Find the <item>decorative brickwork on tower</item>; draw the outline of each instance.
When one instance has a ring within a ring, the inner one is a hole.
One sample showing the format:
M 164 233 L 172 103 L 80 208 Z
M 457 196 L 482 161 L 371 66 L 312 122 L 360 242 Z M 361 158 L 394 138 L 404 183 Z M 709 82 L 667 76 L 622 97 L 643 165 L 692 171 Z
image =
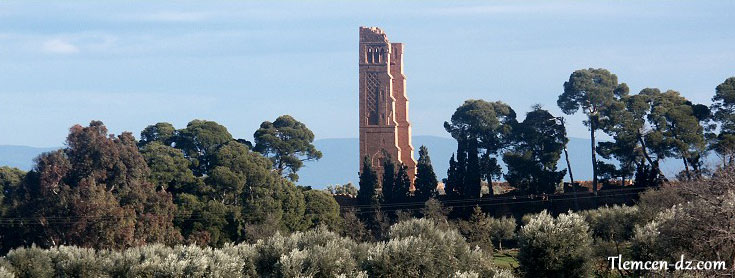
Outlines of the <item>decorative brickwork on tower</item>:
M 362 158 L 367 155 L 371 157 L 372 163 L 378 174 L 382 176 L 382 162 L 387 154 L 395 161 L 405 164 L 408 168 L 408 173 L 413 183 L 416 170 L 416 162 L 413 156 L 413 147 L 411 143 L 411 130 L 408 115 L 408 99 L 405 92 L 405 77 L 403 73 L 403 43 L 390 43 L 386 35 L 381 29 L 374 27 L 360 27 L 359 37 L 359 87 L 360 167 L 362 167 Z

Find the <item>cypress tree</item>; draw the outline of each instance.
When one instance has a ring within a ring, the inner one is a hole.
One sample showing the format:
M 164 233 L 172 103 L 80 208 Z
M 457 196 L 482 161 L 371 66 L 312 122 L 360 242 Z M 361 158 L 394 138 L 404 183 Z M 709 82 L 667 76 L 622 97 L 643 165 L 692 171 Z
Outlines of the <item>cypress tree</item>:
M 449 197 L 456 197 L 457 193 L 457 188 L 459 184 L 457 164 L 458 164 L 453 153 L 451 158 L 450 158 L 448 171 L 447 172 L 447 177 L 444 181 L 444 187 L 445 195 Z
M 466 140 L 458 140 L 457 160 L 456 167 L 456 173 L 455 171 L 456 178 L 456 182 L 455 190 L 458 196 L 462 196 L 466 195 L 465 179 L 467 167 L 467 159 Z
M 407 169 L 408 169 L 405 164 L 401 163 L 398 172 L 396 173 L 395 180 L 394 191 L 391 193 L 393 202 L 396 203 L 406 201 L 409 195 L 411 183 L 410 177 L 408 176 Z
M 470 138 L 468 146 L 466 150 L 467 154 L 466 167 L 466 171 L 464 177 L 464 188 L 463 192 L 466 198 L 479 198 L 481 191 L 481 181 L 479 160 L 478 153 L 478 144 L 476 139 Z
M 396 190 L 396 176 L 395 165 L 390 156 L 386 156 L 386 159 L 383 163 L 383 174 L 382 178 L 381 189 L 385 203 L 390 203 L 395 202 L 397 196 L 395 196 Z
M 377 181 L 378 183 L 377 175 L 371 164 L 371 160 L 369 156 L 365 156 L 363 160 L 362 172 L 360 174 L 359 178 L 359 182 L 358 201 L 360 205 L 372 205 L 376 204 L 377 198 L 376 193 Z
M 428 149 L 424 146 L 419 147 L 419 157 L 417 165 L 417 171 L 415 183 L 415 196 L 421 201 L 425 201 L 432 197 L 435 193 L 438 181 L 429 156 Z M 452 171 L 452 165 L 455 164 L 453 155 L 450 163 L 450 167 L 449 171 Z

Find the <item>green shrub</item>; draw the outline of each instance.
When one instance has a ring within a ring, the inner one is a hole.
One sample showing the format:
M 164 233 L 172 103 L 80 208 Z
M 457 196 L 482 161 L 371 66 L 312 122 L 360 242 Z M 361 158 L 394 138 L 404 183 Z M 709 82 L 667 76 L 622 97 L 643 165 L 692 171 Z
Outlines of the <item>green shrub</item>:
M 0 266 L 0 278 L 12 278 L 16 277 L 14 273 L 5 267 L 4 266 Z
M 262 240 L 255 244 L 257 273 L 261 276 L 272 277 L 334 277 L 343 274 L 348 276 L 358 275 L 358 265 L 356 255 L 359 245 L 350 239 L 341 237 L 323 226 L 306 232 L 297 232 L 285 237 L 277 234 L 266 240 Z
M 133 247 L 123 250 L 98 250 L 64 246 L 46 250 L 34 247 L 13 250 L 0 260 L 0 278 L 9 277 L 219 277 L 223 278 L 248 277 L 363 277 L 478 277 L 510 277 L 505 273 L 496 273 L 490 256 L 478 249 L 473 249 L 455 229 L 441 229 L 431 220 L 413 219 L 395 225 L 391 228 L 389 241 L 372 243 L 359 243 L 330 231 L 325 226 L 305 232 L 298 232 L 285 236 L 278 234 L 252 244 L 225 244 L 222 248 L 203 247 L 192 245 L 165 246 L 158 244 Z
M 107 271 L 98 259 L 98 253 L 93 249 L 85 248 L 81 248 L 73 246 L 60 246 L 60 247 L 47 250 L 46 252 L 53 262 L 56 275 L 54 276 L 73 277 L 103 277 L 107 275 Z
M 51 259 L 45 250 L 33 246 L 30 248 L 21 248 L 12 250 L 5 256 L 5 260 L 12 266 L 12 272 L 15 273 L 16 277 L 23 278 L 27 277 L 32 278 L 53 277 L 54 271 L 54 267 Z
M 580 215 L 573 213 L 562 214 L 555 219 L 545 211 L 530 219 L 528 223 L 522 227 L 519 236 L 519 255 L 518 259 L 521 271 L 525 277 L 587 277 L 589 273 L 589 264 L 591 252 L 590 244 L 592 240 L 588 232 L 589 226 Z
M 631 250 L 633 257 L 637 260 L 660 260 L 665 259 L 674 260 L 683 250 L 677 250 L 680 245 L 668 237 L 670 224 L 674 220 L 684 212 L 677 206 L 659 213 L 654 219 L 644 225 L 636 226 L 633 237 L 631 241 L 632 245 Z
M 581 213 L 585 218 L 590 227 L 590 231 L 594 238 L 598 238 L 609 241 L 621 242 L 632 238 L 636 224 L 640 223 L 640 216 L 638 207 L 630 206 L 621 206 L 615 205 L 611 207 L 603 207 L 593 210 L 586 211 Z
M 458 272 L 474 271 L 482 277 L 492 277 L 496 271 L 490 262 L 491 258 L 478 249 L 472 250 L 463 237 L 455 229 L 439 229 L 433 221 L 428 219 L 414 219 L 396 224 L 390 229 L 388 242 L 378 243 L 368 250 L 368 259 L 366 263 L 366 268 L 370 277 L 448 277 Z

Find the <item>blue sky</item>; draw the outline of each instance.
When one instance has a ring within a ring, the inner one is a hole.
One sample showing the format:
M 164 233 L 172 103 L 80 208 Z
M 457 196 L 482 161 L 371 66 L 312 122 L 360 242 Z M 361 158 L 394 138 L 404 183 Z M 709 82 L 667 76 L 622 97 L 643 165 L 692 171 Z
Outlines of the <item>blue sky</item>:
M 622 1 L 604 2 L 578 1 L 426 2 L 233 2 L 76 2 L 68 4 L 1 1 L 0 6 L 0 144 L 40 146 L 61 146 L 71 125 L 97 119 L 104 121 L 112 132 L 131 131 L 137 134 L 147 125 L 166 120 L 181 128 L 194 118 L 214 120 L 228 127 L 236 138 L 251 138 L 259 123 L 287 113 L 306 123 L 319 138 L 357 137 L 357 45 L 359 25 L 383 27 L 392 41 L 405 43 L 405 72 L 414 134 L 447 136 L 441 125 L 465 99 L 478 98 L 508 102 L 521 115 L 538 102 L 557 114 L 561 114 L 555 103 L 564 82 L 575 68 L 607 67 L 636 92 L 646 87 L 678 90 L 695 102 L 708 103 L 716 85 L 735 73 L 735 29 L 733 25 L 735 1 Z M 588 137 L 580 115 L 569 118 L 570 136 Z

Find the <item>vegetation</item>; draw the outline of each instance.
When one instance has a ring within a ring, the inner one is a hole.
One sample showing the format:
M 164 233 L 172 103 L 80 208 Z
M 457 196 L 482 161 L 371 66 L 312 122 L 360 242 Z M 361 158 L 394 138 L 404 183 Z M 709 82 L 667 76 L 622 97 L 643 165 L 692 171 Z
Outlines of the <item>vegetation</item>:
M 556 165 L 568 141 L 565 135 L 565 129 L 549 112 L 536 105 L 533 111 L 528 113 L 524 121 L 513 126 L 510 150 L 503 155 L 503 160 L 508 168 L 505 178 L 512 186 L 522 192 L 533 194 L 545 193 L 550 194 L 555 192 L 557 186 L 566 174 L 567 170 L 557 171 Z
M 735 261 L 735 239 L 731 232 L 735 222 L 735 168 L 733 152 L 735 144 L 735 76 L 716 87 L 712 107 L 693 103 L 676 91 L 647 88 L 634 95 L 606 69 L 585 69 L 572 72 L 557 103 L 567 115 L 583 110 L 592 141 L 593 191 L 601 177 L 602 190 L 633 179 L 636 186 L 650 187 L 635 206 L 614 206 L 554 215 L 546 211 L 524 215 L 519 228 L 516 219 L 479 202 L 484 184 L 493 196 L 493 180 L 503 176 L 516 194 L 543 195 L 541 201 L 557 191 L 567 170 L 556 167 L 568 141 L 563 120 L 536 105 L 520 123 L 513 109 L 500 101 L 468 100 L 458 108 L 444 127 L 458 143 L 441 196 L 427 147 L 420 146 L 416 177 L 412 182 L 407 167 L 386 157 L 363 157 L 358 188 L 350 184 L 331 186 L 325 191 L 295 185 L 302 162 L 322 157 L 313 144 L 314 134 L 302 123 L 287 115 L 262 124 L 255 134 L 255 144 L 233 137 L 224 126 L 212 121 L 194 120 L 179 130 L 169 123 L 156 123 L 145 128 L 137 141 L 131 133 L 109 134 L 103 122 L 93 121 L 87 126 L 75 125 L 70 130 L 64 148 L 39 155 L 29 173 L 7 167 L 0 167 L 0 255 L 0 277 L 128 277 L 206 277 L 511 277 L 511 271 L 498 271 L 492 261 L 500 262 L 515 274 L 527 277 L 626 277 L 647 275 L 643 272 L 610 269 L 607 257 L 614 253 L 638 260 L 677 260 L 680 255 L 697 260 Z M 685 166 L 677 181 L 667 181 L 658 166 L 662 159 L 677 159 Z M 723 158 L 722 166 L 707 168 L 703 160 L 711 150 Z M 356 195 L 355 203 L 341 207 L 337 199 Z M 613 141 L 596 142 L 596 132 L 605 132 Z M 497 161 L 501 157 L 507 166 L 505 174 Z
M 351 183 L 346 183 L 348 184 L 340 185 L 331 185 L 327 186 L 326 191 L 333 195 L 346 195 L 357 196 L 358 192 L 358 188 L 356 187 Z
M 589 234 L 589 226 L 580 215 L 572 213 L 564 214 L 555 219 L 545 211 L 531 218 L 528 224 L 524 225 L 519 232 L 519 252 L 518 257 L 521 273 L 526 277 L 587 277 L 590 272 L 591 238 Z
M 305 232 L 298 232 L 285 236 L 278 233 L 267 239 L 251 244 L 228 244 L 220 248 L 202 247 L 191 245 L 164 246 L 159 244 L 133 247 L 120 251 L 64 246 L 42 249 L 37 247 L 23 248 L 12 250 L 0 260 L 0 274 L 22 277 L 400 277 L 448 277 L 452 276 L 465 277 L 510 277 L 508 271 L 500 271 L 493 266 L 488 256 L 481 251 L 472 249 L 456 231 L 439 229 L 429 220 L 412 220 L 391 226 L 389 240 L 362 244 L 340 236 L 322 227 Z
M 430 198 L 438 195 L 437 188 L 438 181 L 432 165 L 427 146 L 421 146 L 419 149 L 419 157 L 417 163 L 417 169 L 414 194 L 419 201 L 426 201 Z
M 469 198 L 477 198 L 481 196 L 481 180 L 491 182 L 493 178 L 501 176 L 501 169 L 495 156 L 507 145 L 509 133 L 516 120 L 516 114 L 507 104 L 500 102 L 489 102 L 482 100 L 468 100 L 452 114 L 451 122 L 445 122 L 444 127 L 458 143 L 458 148 L 455 161 L 451 159 L 448 177 L 445 183 L 445 190 L 449 196 L 459 196 Z
M 598 174 L 596 153 L 596 133 L 602 123 L 606 120 L 604 112 L 614 106 L 617 96 L 628 91 L 626 83 L 618 84 L 617 76 L 604 69 L 589 69 L 577 70 L 571 74 L 569 80 L 564 83 L 564 91 L 559 97 L 557 103 L 564 113 L 570 115 L 575 113 L 581 109 L 588 119 L 584 122 L 590 128 L 590 134 L 592 154 L 593 182 L 593 191 L 597 193 L 598 179 Z
M 294 182 L 298 180 L 297 172 L 303 165 L 303 161 L 320 159 L 322 154 L 312 143 L 314 139 L 314 134 L 302 123 L 287 115 L 279 116 L 274 122 L 264 121 L 254 135 L 256 145 L 253 150 L 261 153 L 272 160 L 275 169 L 281 174 L 285 175 Z

